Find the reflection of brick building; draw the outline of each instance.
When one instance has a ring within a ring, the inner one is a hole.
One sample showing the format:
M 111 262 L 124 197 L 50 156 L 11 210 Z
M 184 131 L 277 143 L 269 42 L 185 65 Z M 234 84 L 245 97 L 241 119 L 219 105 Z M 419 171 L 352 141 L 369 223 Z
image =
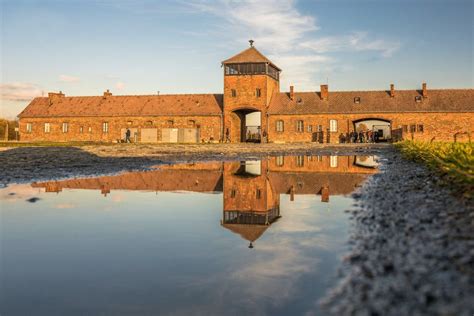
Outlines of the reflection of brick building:
M 61 93 L 50 93 L 47 97 L 35 98 L 20 115 L 20 139 L 27 141 L 116 141 L 122 139 L 127 128 L 132 132 L 132 141 L 147 142 L 253 141 L 290 142 L 294 141 L 336 143 L 350 131 L 371 129 L 380 133 L 382 140 L 405 138 L 431 140 L 448 140 L 469 138 L 474 129 L 474 89 L 459 89 L 429 90 L 424 83 L 420 90 L 396 90 L 392 84 L 387 91 L 362 91 L 332 92 L 327 85 L 321 85 L 319 92 L 300 92 L 290 86 L 289 92 L 280 92 L 280 69 L 252 45 L 251 47 L 224 61 L 224 94 L 145 95 L 139 96 L 115 96 L 107 90 L 102 96 L 80 97 L 68 97 Z
M 337 157 L 337 168 L 334 164 L 334 157 L 302 156 L 305 161 L 311 161 L 315 158 L 315 163 L 299 166 L 300 157 L 284 157 L 285 165 L 280 165 L 281 157 L 274 157 L 264 161 L 193 164 L 162 166 L 158 170 L 142 172 L 131 172 L 118 175 L 101 177 L 37 183 L 32 183 L 33 187 L 44 188 L 46 192 L 60 193 L 65 189 L 80 189 L 97 190 L 106 197 L 110 193 L 116 190 L 164 191 L 219 192 L 223 192 L 223 211 L 221 225 L 226 228 L 252 243 L 261 236 L 270 225 L 280 217 L 280 194 L 288 194 L 293 201 L 296 195 L 304 194 L 321 195 L 321 202 L 329 202 L 329 195 L 338 195 L 350 193 L 365 180 L 367 176 L 375 172 L 369 163 L 370 159 L 359 159 L 341 156 Z M 359 166 L 358 161 L 365 162 L 364 166 Z

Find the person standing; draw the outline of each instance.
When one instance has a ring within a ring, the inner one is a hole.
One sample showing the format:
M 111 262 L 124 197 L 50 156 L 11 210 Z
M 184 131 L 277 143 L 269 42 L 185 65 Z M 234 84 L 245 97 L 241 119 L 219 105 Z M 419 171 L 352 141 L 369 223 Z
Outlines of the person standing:
M 126 137 L 125 142 L 127 143 L 131 143 L 130 136 L 131 136 L 131 132 L 129 128 L 127 128 L 125 135 Z

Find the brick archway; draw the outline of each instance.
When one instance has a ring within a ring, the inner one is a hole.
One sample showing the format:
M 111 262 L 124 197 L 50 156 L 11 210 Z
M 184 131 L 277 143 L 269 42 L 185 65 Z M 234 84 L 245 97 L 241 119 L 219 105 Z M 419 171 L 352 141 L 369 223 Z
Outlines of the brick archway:
M 392 141 L 392 122 L 387 119 L 375 117 L 368 117 L 366 118 L 358 119 L 353 121 L 353 125 L 354 131 L 358 132 L 362 131 L 366 131 L 370 130 L 377 133 L 377 141 Z
M 249 117 L 249 114 L 260 113 L 260 116 L 262 112 L 253 108 L 241 108 L 231 112 L 230 115 L 231 128 L 230 132 L 231 142 L 252 142 L 261 143 L 261 116 L 259 121 L 252 117 Z

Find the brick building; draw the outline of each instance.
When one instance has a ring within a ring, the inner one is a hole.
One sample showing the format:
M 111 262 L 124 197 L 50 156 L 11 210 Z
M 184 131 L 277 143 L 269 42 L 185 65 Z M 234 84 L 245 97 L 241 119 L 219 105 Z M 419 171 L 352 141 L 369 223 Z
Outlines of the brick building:
M 282 70 L 257 50 L 252 41 L 249 48 L 222 62 L 224 82 L 224 94 L 141 95 L 137 96 L 115 96 L 107 90 L 102 96 L 69 97 L 61 93 L 49 93 L 47 97 L 35 98 L 19 115 L 20 136 L 22 141 L 96 141 L 109 142 L 124 141 L 126 129 L 130 130 L 132 142 L 217 142 L 221 141 L 240 142 L 246 141 L 259 142 L 308 142 L 337 143 L 343 141 L 351 131 L 371 130 L 377 132 L 381 141 L 405 139 L 438 140 L 468 140 L 474 129 L 474 89 L 429 89 L 424 82 L 420 90 L 396 90 L 393 83 L 387 91 L 330 91 L 328 85 L 320 85 L 320 91 L 300 92 L 291 85 L 288 92 L 280 92 L 279 78 Z

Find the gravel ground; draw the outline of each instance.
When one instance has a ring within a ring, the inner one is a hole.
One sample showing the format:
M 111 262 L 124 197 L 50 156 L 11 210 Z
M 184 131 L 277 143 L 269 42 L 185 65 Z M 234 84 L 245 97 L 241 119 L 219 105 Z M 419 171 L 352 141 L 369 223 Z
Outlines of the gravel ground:
M 340 283 L 322 303 L 332 315 L 474 315 L 474 204 L 456 198 L 449 192 L 449 188 L 439 186 L 437 178 L 422 165 L 402 159 L 399 153 L 394 150 L 388 150 L 381 159 L 381 173 L 375 175 L 357 192 L 352 195 L 357 201 L 355 209 L 351 215 L 352 226 L 350 239 L 351 247 L 350 253 L 344 257 L 341 272 L 343 276 Z
M 120 172 L 144 170 L 154 165 L 183 162 L 235 160 L 280 155 L 304 154 L 325 155 L 375 155 L 388 149 L 388 145 L 367 144 L 327 145 L 303 143 L 299 144 L 226 144 L 194 145 L 134 145 L 127 144 L 112 146 L 56 147 L 19 147 L 6 150 L 0 150 L 0 186 L 4 186 L 10 183 L 22 183 L 36 181 L 58 180 L 73 177 L 85 177 L 112 174 Z

